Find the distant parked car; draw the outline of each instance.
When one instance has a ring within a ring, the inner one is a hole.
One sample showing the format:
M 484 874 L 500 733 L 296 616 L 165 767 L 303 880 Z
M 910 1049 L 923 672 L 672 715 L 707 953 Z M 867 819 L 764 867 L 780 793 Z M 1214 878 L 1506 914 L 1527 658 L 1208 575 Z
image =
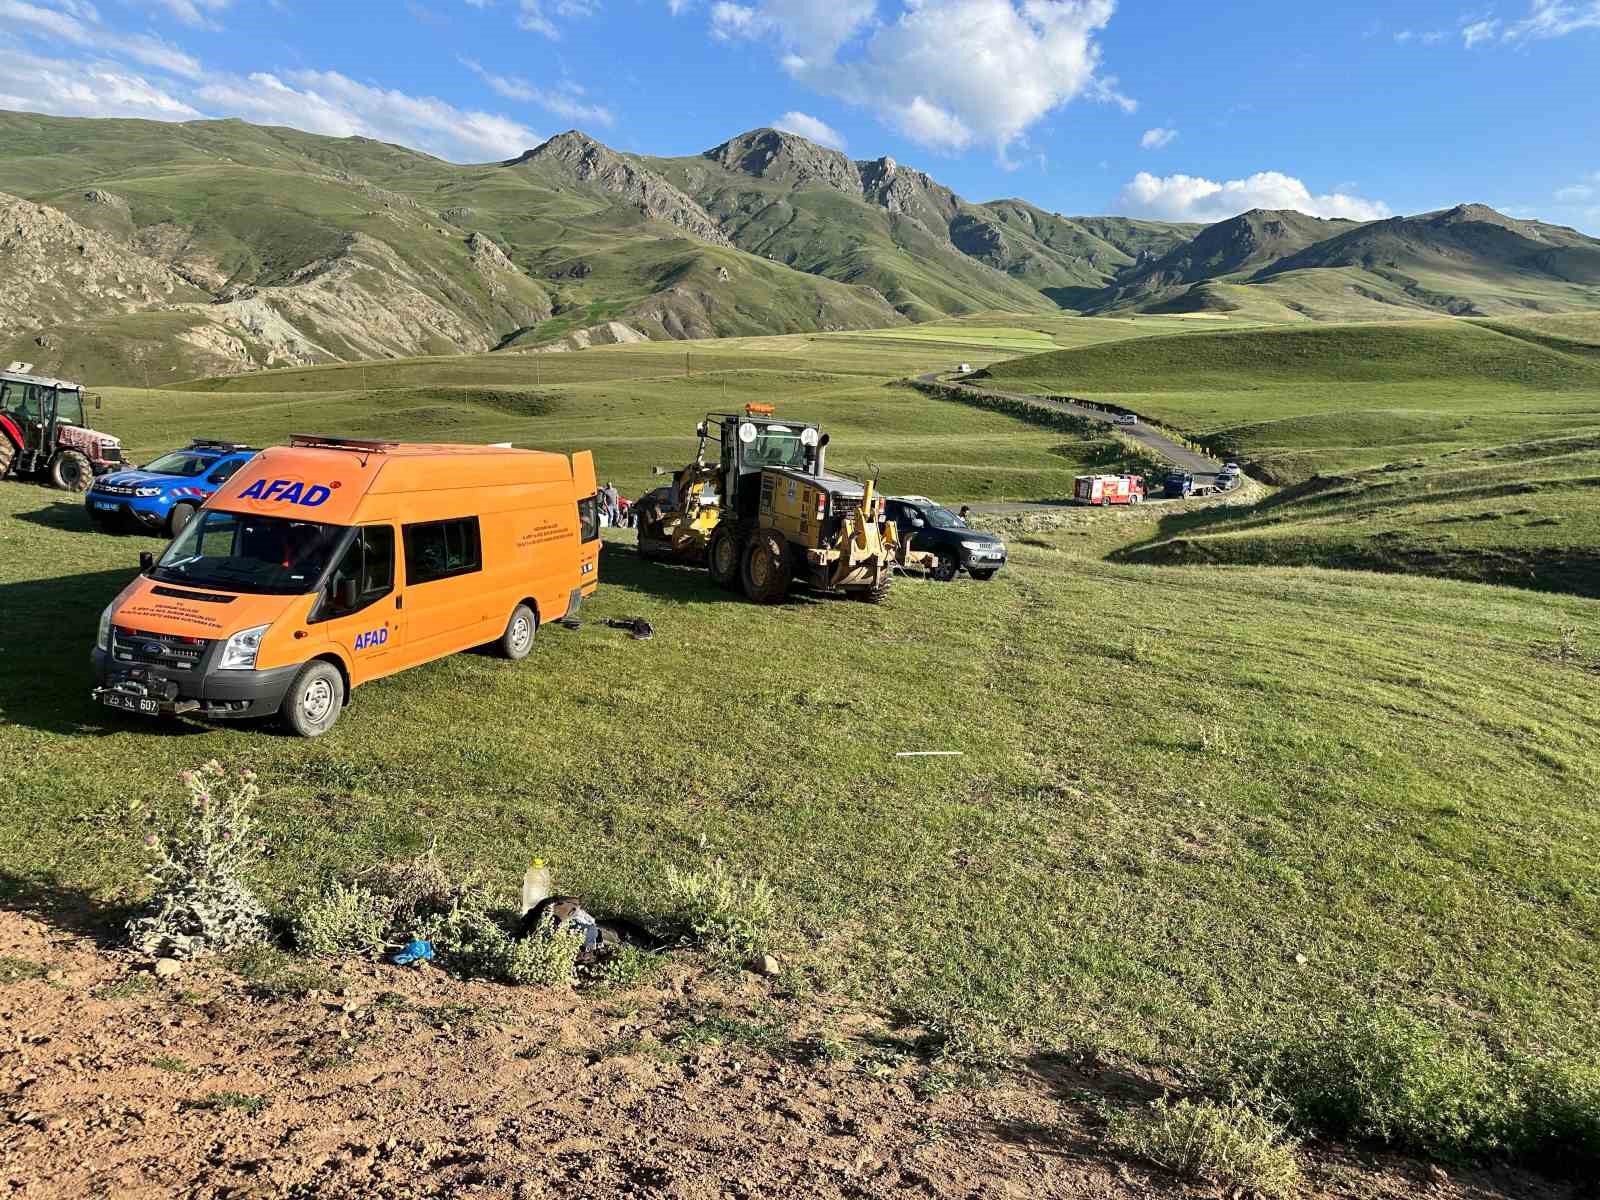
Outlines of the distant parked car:
M 86 511 L 98 527 L 107 532 L 130 529 L 177 536 L 202 504 L 240 468 L 259 452 L 255 447 L 198 438 L 187 447 L 164 455 L 142 467 L 115 471 L 97 478 L 85 496 Z
M 964 569 L 976 581 L 990 580 L 1006 562 L 1006 547 L 999 535 L 970 528 L 957 514 L 926 497 L 918 496 L 887 497 L 886 518 L 895 522 L 900 535 L 913 551 L 933 553 L 937 560 L 931 572 L 933 579 L 950 581 Z
M 1139 423 L 1137 414 L 1131 413 L 1121 413 L 1116 415 L 1115 419 L 1115 423 L 1126 426 L 1135 426 Z

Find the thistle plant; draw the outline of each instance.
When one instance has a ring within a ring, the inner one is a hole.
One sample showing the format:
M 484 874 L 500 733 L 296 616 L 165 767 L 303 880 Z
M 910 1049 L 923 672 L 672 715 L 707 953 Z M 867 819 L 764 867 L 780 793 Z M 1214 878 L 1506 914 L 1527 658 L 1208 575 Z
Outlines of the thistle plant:
M 150 955 L 190 958 L 268 939 L 267 912 L 245 880 L 266 849 L 250 811 L 260 793 L 253 770 L 230 774 L 218 761 L 212 760 L 197 769 L 183 772 L 178 776 L 189 794 L 189 805 L 166 833 L 152 832 L 143 840 L 151 861 L 146 874 L 156 886 L 147 913 L 129 922 L 128 931 L 134 946 Z

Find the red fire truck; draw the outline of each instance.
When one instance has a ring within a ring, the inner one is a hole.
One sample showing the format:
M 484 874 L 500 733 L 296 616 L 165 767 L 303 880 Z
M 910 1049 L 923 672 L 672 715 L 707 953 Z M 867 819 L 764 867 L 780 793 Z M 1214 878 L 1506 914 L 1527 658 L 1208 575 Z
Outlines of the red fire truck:
M 1074 499 L 1077 503 L 1100 506 L 1141 503 L 1145 497 L 1144 478 L 1138 475 L 1086 475 L 1076 477 L 1074 484 Z

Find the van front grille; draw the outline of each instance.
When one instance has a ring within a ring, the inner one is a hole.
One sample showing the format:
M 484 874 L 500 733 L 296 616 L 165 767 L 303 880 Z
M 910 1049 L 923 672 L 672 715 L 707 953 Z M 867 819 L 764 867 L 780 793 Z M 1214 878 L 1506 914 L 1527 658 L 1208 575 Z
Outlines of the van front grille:
M 211 644 L 209 640 L 175 635 L 149 633 L 114 626 L 112 644 L 113 657 L 116 662 L 134 665 L 157 666 L 185 671 L 192 670 L 201 662 Z

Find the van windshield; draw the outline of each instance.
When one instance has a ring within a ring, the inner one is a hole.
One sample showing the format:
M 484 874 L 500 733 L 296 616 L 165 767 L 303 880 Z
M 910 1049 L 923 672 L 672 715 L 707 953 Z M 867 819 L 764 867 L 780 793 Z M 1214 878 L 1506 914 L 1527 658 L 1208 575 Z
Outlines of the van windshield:
M 275 594 L 304 594 L 313 591 L 349 530 L 345 527 L 278 517 L 250 515 L 219 511 L 202 511 L 184 527 L 149 575 L 158 581 L 244 592 Z

